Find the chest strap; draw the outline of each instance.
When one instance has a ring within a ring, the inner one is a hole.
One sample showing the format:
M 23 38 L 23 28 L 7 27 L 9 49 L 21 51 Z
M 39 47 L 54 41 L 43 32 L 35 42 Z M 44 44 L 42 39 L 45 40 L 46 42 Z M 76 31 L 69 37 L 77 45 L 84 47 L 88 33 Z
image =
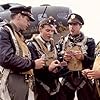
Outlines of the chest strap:
M 55 85 L 57 86 L 56 89 L 55 88 L 52 92 L 50 88 L 50 87 L 41 81 L 37 79 L 36 78 L 37 83 L 38 81 L 39 83 L 50 95 L 54 95 L 59 92 L 60 87 L 60 83 L 59 82 Z

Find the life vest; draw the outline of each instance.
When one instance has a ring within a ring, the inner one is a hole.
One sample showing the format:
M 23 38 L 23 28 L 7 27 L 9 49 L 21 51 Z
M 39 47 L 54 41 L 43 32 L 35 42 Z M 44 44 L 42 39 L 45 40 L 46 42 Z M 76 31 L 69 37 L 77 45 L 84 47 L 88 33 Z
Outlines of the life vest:
M 31 54 L 29 50 L 28 49 L 28 48 L 21 38 L 17 35 L 17 33 L 8 26 L 5 26 L 5 29 L 6 27 L 9 31 L 15 46 L 16 50 L 16 55 L 18 55 L 19 57 L 19 55 L 25 58 L 26 59 L 31 59 Z M 3 68 L 2 72 L 3 70 L 2 74 L 0 88 L 1 88 L 0 91 L 0 98 L 3 100 L 12 100 L 10 98 L 6 84 L 7 78 L 10 72 L 10 69 L 6 69 L 1 66 Z M 30 90 L 31 86 L 30 85 L 33 85 L 30 83 L 31 81 L 30 79 L 29 84 L 29 93 L 28 99 L 30 100 L 32 100 L 29 98 L 31 97 L 30 96 L 32 97 L 31 98 L 33 97 L 33 99 L 31 99 L 33 100 L 34 100 L 34 93 L 33 93 L 31 89 Z M 28 75 L 33 76 L 33 69 L 32 69 L 28 71 L 21 74 L 30 74 Z M 33 96 L 32 96 L 31 95 L 33 95 Z
M 38 52 L 40 56 L 45 55 L 45 62 L 46 66 L 49 66 L 51 62 L 55 59 L 55 55 L 54 42 L 52 38 L 50 41 L 51 46 L 50 49 L 52 50 L 49 51 L 47 47 L 45 45 L 41 40 L 39 37 L 40 36 L 38 36 L 34 38 L 32 43 L 33 43 L 38 51 Z
M 55 60 L 56 56 L 54 55 L 56 55 L 54 43 L 53 39 L 49 39 L 51 40 L 49 41 L 51 45 L 51 47 L 50 47 L 48 51 L 48 49 L 45 45 L 43 40 L 41 39 L 39 35 L 35 37 L 34 37 L 32 41 L 34 41 L 32 43 L 34 44 L 37 50 L 40 57 L 43 57 L 41 56 L 45 55 L 45 65 L 48 66 L 49 66 L 52 61 Z M 55 80 L 55 83 L 56 87 L 57 88 L 53 89 L 53 92 L 49 86 L 40 80 L 36 78 L 36 81 L 40 83 L 39 84 L 51 95 L 54 95 L 59 92 L 60 86 L 60 82 L 59 84 L 58 80 Z
M 63 44 L 63 51 L 67 52 L 70 51 L 75 51 L 73 52 L 78 51 L 79 51 L 83 53 L 83 54 L 87 54 L 86 49 L 87 51 L 86 41 L 87 43 L 87 37 L 83 37 L 85 38 L 80 42 L 75 43 L 71 42 L 68 38 L 68 37 L 69 36 L 65 37 Z M 68 69 L 72 71 L 77 71 L 82 70 L 82 61 L 81 61 L 77 59 L 73 56 L 72 58 L 68 63 Z

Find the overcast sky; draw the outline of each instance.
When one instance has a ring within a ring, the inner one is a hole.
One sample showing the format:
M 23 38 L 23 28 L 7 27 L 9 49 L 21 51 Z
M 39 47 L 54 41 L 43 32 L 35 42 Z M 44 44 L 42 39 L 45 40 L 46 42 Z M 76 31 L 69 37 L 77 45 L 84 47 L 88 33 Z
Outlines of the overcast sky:
M 80 14 L 83 18 L 85 22 L 85 24 L 82 29 L 82 30 L 86 35 L 94 38 L 96 42 L 97 43 L 100 39 L 100 24 L 99 26 L 100 20 L 100 0 L 0 0 L 0 4 L 9 3 L 18 3 L 23 4 L 27 6 L 40 6 L 42 4 L 48 4 L 57 6 L 61 6 L 70 7 L 68 8 L 72 9 L 73 12 Z

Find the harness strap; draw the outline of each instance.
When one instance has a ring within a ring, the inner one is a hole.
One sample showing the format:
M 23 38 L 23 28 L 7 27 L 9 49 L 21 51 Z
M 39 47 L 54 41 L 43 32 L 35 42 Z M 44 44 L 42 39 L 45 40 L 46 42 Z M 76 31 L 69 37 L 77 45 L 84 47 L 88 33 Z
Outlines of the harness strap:
M 38 83 L 39 81 L 39 83 L 50 95 L 54 95 L 59 92 L 60 87 L 60 83 L 58 81 L 57 88 L 55 90 L 51 91 L 49 86 L 48 86 L 44 83 L 41 81 L 37 79 L 36 79 Z
M 4 26 L 7 27 L 8 30 L 9 30 L 14 43 L 16 48 L 16 55 L 19 55 L 20 53 L 19 52 L 20 50 L 19 50 L 19 46 L 17 41 L 18 37 L 16 37 L 17 34 L 15 34 L 15 36 L 14 35 L 13 31 L 8 26 Z M 34 92 L 31 90 L 31 86 L 29 86 L 29 92 L 28 92 L 28 100 L 34 100 Z M 32 69 L 29 71 L 28 72 L 25 72 L 25 74 L 30 73 L 31 75 L 33 75 L 34 78 L 33 71 Z M 31 85 L 31 82 L 29 82 L 29 85 Z M 22 44 L 20 45 L 22 47 L 21 45 L 26 46 Z M 25 49 L 28 48 L 27 47 Z M 28 55 L 29 57 L 31 57 Z M 9 92 L 8 95 L 9 95 Z M 28 51 L 28 49 L 27 50 Z M 10 72 L 10 70 L 9 71 Z M 16 37 L 16 38 L 15 37 Z M 24 51 L 23 51 L 24 52 Z M 24 56 L 24 55 L 23 55 Z M 8 74 L 9 75 L 9 74 Z
M 16 54 L 19 55 L 19 47 L 16 39 L 13 32 L 10 28 L 9 26 L 5 26 L 9 31 L 11 36 L 16 48 Z
M 100 98 L 100 85 L 99 80 L 95 80 L 96 88 L 99 96 Z
M 74 88 L 70 82 L 66 82 L 65 85 L 67 86 L 72 90 L 78 90 L 82 88 L 83 88 L 86 83 L 86 81 L 84 79 L 79 85 L 77 88 Z
M 75 90 L 75 88 L 68 82 L 66 82 L 65 85 L 69 87 L 71 90 Z
M 68 82 L 66 78 L 67 78 L 67 76 L 64 78 L 62 79 L 61 83 L 62 85 L 66 85 L 68 87 L 72 90 L 78 90 L 82 88 L 83 88 L 86 83 L 86 81 L 83 77 L 81 80 L 81 81 L 77 87 L 74 87 L 69 81 Z M 78 77 L 81 77 L 79 73 L 79 70 L 78 73 Z
M 6 84 L 6 81 L 10 71 L 9 69 L 4 69 L 1 65 L 0 68 L 2 71 L 1 73 L 2 75 L 0 82 L 0 99 L 3 100 L 11 100 L 9 94 L 7 87 L 5 84 Z
M 77 88 L 76 90 L 78 90 L 82 88 L 83 88 L 86 83 L 86 81 L 84 79 Z
M 11 100 L 8 90 L 8 89 L 7 90 L 6 81 L 7 81 L 7 79 L 10 72 L 10 69 L 5 69 L 5 68 L 3 68 L 2 66 L 0 66 L 3 71 L 3 73 L 2 73 L 2 77 L 1 77 L 1 84 L 0 84 L 0 100 Z M 20 53 L 19 52 L 20 50 L 19 49 L 18 43 L 15 37 L 13 31 L 10 29 L 10 27 L 6 26 L 5 27 L 8 29 L 15 45 L 16 48 L 16 55 L 19 55 Z M 30 93 L 33 92 L 31 89 L 29 90 L 29 95 L 28 95 L 28 98 L 30 98 L 30 95 L 32 95 Z M 33 98 L 31 96 L 32 100 L 34 100 L 34 95 L 33 95 Z M 28 99 L 28 100 L 31 100 L 31 99 Z M 30 91 L 31 91 L 31 92 Z M 33 93 L 34 94 L 34 93 Z
M 34 93 L 29 87 L 28 99 L 29 100 L 35 100 L 34 97 Z
M 5 100 L 11 100 L 8 90 L 6 84 L 7 79 L 10 72 L 10 70 L 8 69 L 6 69 L 1 66 L 0 65 L 0 70 L 2 75 L 0 81 L 0 99 Z M 17 42 L 11 29 L 7 26 L 5 26 L 10 32 L 11 35 L 13 40 L 14 40 L 15 45 L 18 47 L 19 46 L 15 44 L 18 44 L 15 42 Z M 17 51 L 16 54 L 18 54 L 18 50 L 15 51 Z

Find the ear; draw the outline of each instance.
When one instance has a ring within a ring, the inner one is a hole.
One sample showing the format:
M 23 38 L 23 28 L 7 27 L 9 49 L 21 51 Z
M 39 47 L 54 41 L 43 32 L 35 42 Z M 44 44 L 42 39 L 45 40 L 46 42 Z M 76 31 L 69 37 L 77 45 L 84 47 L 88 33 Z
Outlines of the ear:
M 39 32 L 41 32 L 42 28 L 43 27 L 39 27 Z
M 82 28 L 82 25 L 80 25 L 80 28 Z
M 17 17 L 18 21 L 20 19 L 21 15 L 19 12 L 16 17 Z

